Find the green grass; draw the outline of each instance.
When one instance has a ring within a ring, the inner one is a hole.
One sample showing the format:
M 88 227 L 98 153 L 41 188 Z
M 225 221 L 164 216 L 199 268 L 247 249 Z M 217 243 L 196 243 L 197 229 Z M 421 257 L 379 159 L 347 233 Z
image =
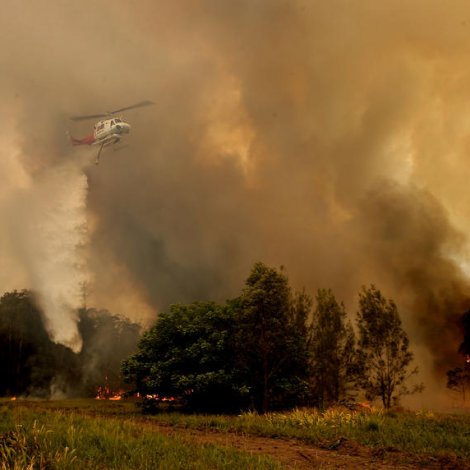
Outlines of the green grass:
M 25 404 L 17 402 L 14 404 L 0 405 L 0 469 L 162 469 L 255 469 L 275 469 L 280 467 L 268 458 L 254 456 L 215 445 L 198 443 L 176 436 L 166 436 L 153 431 L 134 418 L 118 417 L 111 413 L 113 406 L 109 407 L 107 416 L 91 416 L 83 412 L 77 413 L 76 406 L 67 406 L 67 410 L 55 410 L 50 405 L 48 410 L 38 402 Z M 85 409 L 96 409 L 96 406 L 89 405 Z
M 374 411 L 370 413 L 360 413 L 339 409 L 332 409 L 322 413 L 311 410 L 297 410 L 287 413 L 274 413 L 263 415 L 249 413 L 236 417 L 171 414 L 157 415 L 151 418 L 157 423 L 201 429 L 217 429 L 223 431 L 241 432 L 252 435 L 271 437 L 296 438 L 309 443 L 326 446 L 342 437 L 372 447 L 385 447 L 415 454 L 427 454 L 437 457 L 449 455 L 470 459 L 470 415 L 440 415 L 432 413 L 413 412 L 385 413 L 381 411 Z

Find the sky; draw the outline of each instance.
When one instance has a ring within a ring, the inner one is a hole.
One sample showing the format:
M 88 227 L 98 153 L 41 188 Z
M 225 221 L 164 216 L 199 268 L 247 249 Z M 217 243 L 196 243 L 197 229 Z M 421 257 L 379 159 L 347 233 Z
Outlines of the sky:
M 360 287 L 372 283 L 396 301 L 428 391 L 419 399 L 433 404 L 441 399 L 445 371 L 460 361 L 456 351 L 462 338 L 456 319 L 470 307 L 470 264 L 468 232 L 470 228 L 469 156 L 470 8 L 467 1 L 409 0 L 238 0 L 125 1 L 3 0 L 0 21 L 0 167 L 0 291 L 28 288 L 36 291 L 52 338 L 79 351 L 76 309 L 84 305 L 108 309 L 149 325 L 168 304 L 209 299 L 223 301 L 238 294 L 255 261 L 285 267 L 293 286 L 314 293 L 319 288 L 332 288 L 354 319 Z M 69 147 L 66 131 L 79 138 L 89 133 L 94 122 L 72 122 L 67 117 L 108 111 L 147 99 L 156 104 L 124 113 L 133 128 L 123 150 L 105 149 L 99 166 L 93 165 L 97 148 Z

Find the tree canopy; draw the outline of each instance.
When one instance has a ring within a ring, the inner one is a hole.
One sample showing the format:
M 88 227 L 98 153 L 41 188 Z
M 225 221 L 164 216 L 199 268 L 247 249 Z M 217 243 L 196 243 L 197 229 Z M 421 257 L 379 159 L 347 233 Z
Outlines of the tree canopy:
M 312 318 L 310 343 L 311 361 L 311 382 L 313 402 L 321 407 L 347 397 L 348 393 L 354 389 L 357 369 L 356 365 L 355 336 L 351 323 L 346 320 L 346 313 L 343 304 L 338 303 L 331 289 L 319 289 L 316 298 L 317 304 Z
M 296 328 L 293 300 L 287 278 L 284 274 L 257 262 L 253 268 L 246 282 L 241 295 L 222 306 L 211 303 L 195 303 L 187 305 L 173 305 L 168 312 L 161 314 L 150 331 L 146 333 L 139 344 L 139 352 L 123 363 L 123 371 L 128 381 L 135 384 L 136 390 L 145 396 L 154 394 L 180 397 L 189 408 L 198 410 L 221 409 L 228 411 L 249 407 L 262 411 L 290 406 L 299 403 L 307 388 L 308 363 L 306 341 Z
M 188 305 L 172 305 L 169 311 L 161 314 L 153 327 L 144 335 L 139 343 L 139 351 L 124 362 L 122 368 L 127 381 L 134 384 L 138 392 L 144 396 L 157 394 L 162 397 L 182 397 L 190 408 L 208 411 L 231 410 L 239 403 L 241 395 L 235 379 L 234 357 L 230 341 L 233 324 L 233 315 L 231 311 L 212 302 L 196 302 Z
M 358 359 L 360 366 L 360 385 L 364 390 L 367 398 L 372 400 L 377 397 L 381 399 L 384 407 L 389 409 L 400 396 L 420 391 L 423 385 L 417 385 L 410 389 L 407 385 L 407 379 L 418 372 L 418 368 L 408 369 L 413 359 L 413 354 L 410 350 L 408 337 L 403 329 L 396 304 L 390 299 L 386 299 L 376 287 L 372 285 L 368 288 L 363 287 L 359 294 L 359 309 L 357 322 L 359 331 L 358 350 Z
M 369 399 L 380 398 L 387 408 L 402 395 L 420 390 L 420 385 L 408 390 L 407 381 L 418 369 L 408 370 L 413 357 L 394 302 L 383 297 L 379 290 L 373 286 L 360 292 L 360 309 L 357 316 L 359 335 L 358 341 L 343 305 L 337 301 L 332 290 L 318 290 L 314 311 L 312 298 L 303 291 L 294 292 L 284 271 L 269 267 L 262 263 L 256 263 L 249 274 L 239 296 L 221 305 L 211 302 L 197 302 L 187 305 L 175 305 L 160 315 L 155 324 L 141 339 L 138 352 L 123 362 L 123 371 L 127 381 L 134 385 L 135 391 L 151 398 L 158 396 L 174 396 L 189 409 L 200 410 L 234 411 L 249 408 L 262 412 L 308 404 L 324 406 L 348 397 L 360 387 Z
M 295 302 L 287 277 L 282 273 L 261 263 L 256 263 L 247 279 L 241 296 L 232 303 L 236 327 L 235 345 L 236 363 L 244 384 L 249 390 L 252 406 L 256 409 L 264 412 L 274 408 L 281 408 L 298 403 L 307 393 L 308 387 L 307 382 L 309 371 L 306 330 L 302 323 L 299 301 Z
M 315 301 L 303 290 L 294 291 L 284 270 L 272 268 L 260 262 L 254 264 L 238 296 L 222 304 L 211 302 L 194 302 L 186 305 L 176 304 L 160 314 L 152 327 L 141 338 L 139 325 L 104 310 L 86 309 L 80 310 L 78 328 L 83 340 L 82 350 L 78 354 L 50 340 L 32 293 L 27 291 L 5 293 L 0 300 L 0 395 L 30 395 L 47 397 L 56 394 L 71 396 L 93 396 L 99 386 L 116 390 L 124 387 L 123 378 L 152 406 L 158 399 L 174 397 L 189 410 L 224 412 L 237 412 L 242 409 L 252 409 L 262 412 L 305 405 L 326 406 L 352 396 L 360 388 L 370 400 L 379 398 L 387 409 L 403 395 L 421 390 L 419 385 L 409 388 L 408 381 L 418 370 L 410 368 L 413 356 L 395 304 L 373 286 L 360 290 L 357 318 L 358 338 L 343 305 L 328 288 L 318 290 Z M 466 368 L 449 371 L 448 387 L 465 392 L 469 383 Z M 467 355 L 467 334 L 460 352 Z

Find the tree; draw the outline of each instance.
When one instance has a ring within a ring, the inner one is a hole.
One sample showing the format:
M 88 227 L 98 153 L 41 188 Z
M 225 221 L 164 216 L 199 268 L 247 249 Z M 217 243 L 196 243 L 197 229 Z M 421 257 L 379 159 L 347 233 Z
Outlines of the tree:
M 198 302 L 187 305 L 173 305 L 168 312 L 161 314 L 155 324 L 143 337 L 139 344 L 139 351 L 123 363 L 122 369 L 127 381 L 135 385 L 135 390 L 144 395 L 176 396 L 183 400 L 190 409 L 206 411 L 235 411 L 251 406 L 260 411 L 297 405 L 307 392 L 308 361 L 305 319 L 308 308 L 305 293 L 292 297 L 286 276 L 258 262 L 251 271 L 241 295 L 221 306 L 211 302 Z
M 231 311 L 212 302 L 196 302 L 188 305 L 172 305 L 169 312 L 162 313 L 153 327 L 144 335 L 139 343 L 139 351 L 124 362 L 122 368 L 125 377 L 128 382 L 135 384 L 135 390 L 143 395 L 152 395 L 180 397 L 189 409 L 201 411 L 235 411 L 240 404 L 240 391 L 234 376 L 234 358 L 230 342 L 233 319 Z
M 384 408 L 390 408 L 393 402 L 397 402 L 400 396 L 422 391 L 423 385 L 416 385 L 410 389 L 407 388 L 406 383 L 410 376 L 418 373 L 418 367 L 409 371 L 409 367 L 413 359 L 413 354 L 410 350 L 408 337 L 402 327 L 397 307 L 391 299 L 387 300 L 375 286 L 372 285 L 368 288 L 363 287 L 359 295 L 359 310 L 357 320 L 359 330 L 358 353 L 361 374 L 359 382 L 366 394 L 366 398 L 372 400 L 377 397 L 381 398 Z
M 464 336 L 463 341 L 459 347 L 459 353 L 465 356 L 466 360 L 470 361 L 470 309 L 464 314 L 463 314 L 461 318 L 461 322 L 463 329 L 463 334 Z
M 314 403 L 322 407 L 346 397 L 348 391 L 354 388 L 356 370 L 355 355 L 355 336 L 351 323 L 346 321 L 346 313 L 343 304 L 339 304 L 331 290 L 319 289 L 316 298 L 317 304 L 312 321 L 310 347 L 311 357 L 312 391 Z
M 121 362 L 136 351 L 141 329 L 140 325 L 134 323 L 119 315 L 113 315 L 108 310 L 80 309 L 78 329 L 83 340 L 83 347 L 78 356 L 81 368 L 81 382 L 80 386 L 82 393 L 88 396 L 95 396 L 98 388 L 107 389 L 109 394 L 113 394 L 120 389 L 124 388 L 123 378 L 121 372 Z
M 468 367 L 463 368 L 457 367 L 447 372 L 447 387 L 461 394 L 463 403 L 465 403 L 467 393 L 470 388 L 470 368 Z
M 470 309 L 467 312 L 463 314 L 460 320 L 463 330 L 463 341 L 459 347 L 458 352 L 464 356 L 464 367 L 456 367 L 448 371 L 447 372 L 447 387 L 451 390 L 455 391 L 461 394 L 463 402 L 465 403 L 468 390 L 470 390 Z
M 253 267 L 240 297 L 232 302 L 231 306 L 235 313 L 236 332 L 235 337 L 236 364 L 242 382 L 248 389 L 253 408 L 263 412 L 276 408 L 291 407 L 300 402 L 307 392 L 308 364 L 307 338 L 300 325 L 302 313 L 296 310 L 287 278 L 283 273 L 258 262 Z

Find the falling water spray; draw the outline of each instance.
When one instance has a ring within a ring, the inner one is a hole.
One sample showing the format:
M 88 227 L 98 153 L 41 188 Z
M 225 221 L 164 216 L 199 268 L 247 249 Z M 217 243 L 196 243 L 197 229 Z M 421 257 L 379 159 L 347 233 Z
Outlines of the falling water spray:
M 27 186 L 18 190 L 12 202 L 11 242 L 17 256 L 21 261 L 29 281 L 29 287 L 35 292 L 44 317 L 45 324 L 53 341 L 66 345 L 76 352 L 80 351 L 82 342 L 77 327 L 77 310 L 83 305 L 84 291 L 87 281 L 86 252 L 88 237 L 86 209 L 86 201 L 88 186 L 87 179 L 78 160 L 65 160 L 59 164 L 46 169 L 32 179 Z

